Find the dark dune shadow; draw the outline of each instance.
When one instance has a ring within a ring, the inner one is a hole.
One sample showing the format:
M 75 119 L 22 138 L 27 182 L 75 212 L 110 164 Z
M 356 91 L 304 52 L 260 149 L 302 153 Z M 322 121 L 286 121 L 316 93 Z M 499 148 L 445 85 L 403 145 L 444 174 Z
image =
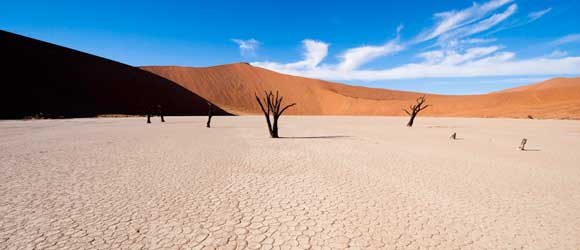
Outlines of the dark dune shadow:
M 3 88 L 0 92 L 0 119 L 19 119 L 27 117 L 55 118 L 93 117 L 104 114 L 121 115 L 145 115 L 158 105 L 162 105 L 164 116 L 183 115 L 207 115 L 207 104 L 206 100 L 175 82 L 135 67 L 78 51 L 0 30 L 0 54 L 2 54 L 2 76 L 4 80 Z M 226 111 L 216 107 L 216 114 L 229 115 Z
M 343 136 L 337 135 L 335 136 L 297 136 L 279 137 L 282 139 L 330 139 L 345 138 L 349 138 L 352 136 Z

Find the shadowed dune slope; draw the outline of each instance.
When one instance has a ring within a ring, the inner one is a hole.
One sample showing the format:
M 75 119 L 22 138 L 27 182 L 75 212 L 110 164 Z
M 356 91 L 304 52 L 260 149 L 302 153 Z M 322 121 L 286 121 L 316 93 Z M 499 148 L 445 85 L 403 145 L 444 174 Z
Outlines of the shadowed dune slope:
M 19 118 L 41 114 L 46 117 L 87 117 L 105 114 L 124 114 L 131 115 L 144 114 L 153 107 L 161 104 L 166 115 L 203 115 L 207 113 L 207 102 L 196 94 L 171 81 L 141 69 L 70 49 L 0 30 L 0 47 L 2 75 L 2 89 L 0 96 L 0 119 Z M 220 108 L 216 113 L 224 113 Z
M 414 103 L 415 98 L 423 94 L 418 93 L 371 88 L 353 86 L 282 74 L 243 63 L 232 64 L 203 68 L 164 66 L 147 66 L 141 68 L 169 79 L 213 102 L 230 112 L 238 114 L 259 113 L 259 107 L 256 103 L 253 93 L 261 93 L 265 90 L 279 90 L 288 102 L 296 102 L 298 105 L 288 110 L 288 114 L 335 115 L 405 115 L 402 108 Z M 538 118 L 580 119 L 580 78 L 557 78 L 544 82 L 498 92 L 480 95 L 449 96 L 427 94 L 428 101 L 432 106 L 425 110 L 423 114 L 431 116 L 494 117 L 508 117 L 523 118 L 529 115 Z

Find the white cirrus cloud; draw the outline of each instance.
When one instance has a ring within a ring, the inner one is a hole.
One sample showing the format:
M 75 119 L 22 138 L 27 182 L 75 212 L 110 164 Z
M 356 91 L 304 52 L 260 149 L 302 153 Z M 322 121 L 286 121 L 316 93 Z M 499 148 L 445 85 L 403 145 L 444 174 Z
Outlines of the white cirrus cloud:
M 542 17 L 546 14 L 552 10 L 552 8 L 546 8 L 546 9 L 534 12 L 529 13 L 528 16 L 528 17 L 530 21 L 534 21 Z
M 251 63 L 253 65 L 288 74 L 322 79 L 347 81 L 352 80 L 365 81 L 430 78 L 450 78 L 504 76 L 535 76 L 580 74 L 580 57 L 567 56 L 559 52 L 544 56 L 518 60 L 515 53 L 502 50 L 497 46 L 470 48 L 461 53 L 455 50 L 435 50 L 422 53 L 416 56 L 424 60 L 417 63 L 410 63 L 395 67 L 385 69 L 371 70 L 358 69 L 354 70 L 344 70 L 334 65 L 326 65 L 309 68 L 290 68 L 279 64 Z
M 470 39 L 460 40 L 459 43 L 462 44 L 476 44 L 487 43 L 491 43 L 497 41 L 497 39 L 495 38 L 490 38 L 486 39 L 480 38 L 472 38 Z
M 465 53 L 460 53 L 454 50 L 450 50 L 444 51 L 440 50 L 425 52 L 417 56 L 425 59 L 424 63 L 431 65 L 435 64 L 448 65 L 455 65 L 486 56 L 495 52 L 500 48 L 497 46 L 491 46 L 489 47 L 482 47 L 470 48 L 465 51 Z
M 422 42 L 436 38 L 443 34 L 453 30 L 475 22 L 487 16 L 491 12 L 513 1 L 511 0 L 492 0 L 484 4 L 480 4 L 474 3 L 471 7 L 457 11 L 455 10 L 445 12 L 437 13 L 434 16 L 437 21 L 435 26 L 419 34 L 414 40 L 415 43 Z
M 557 75 L 580 74 L 580 57 L 570 57 L 558 58 L 540 57 L 521 60 L 514 60 L 515 54 L 511 52 L 502 52 L 476 60 L 460 64 L 437 64 L 425 62 L 419 63 L 412 63 L 388 69 L 374 70 L 338 71 L 338 70 L 326 67 L 319 67 L 314 69 L 302 71 L 298 70 L 294 70 L 280 71 L 283 73 L 321 79 L 330 80 L 348 81 L 352 80 L 361 81 L 393 80 L 400 79 L 444 78 L 488 77 L 493 76 L 532 76 Z
M 328 51 L 329 44 L 324 42 L 310 39 L 306 39 L 302 41 L 303 55 L 303 59 L 299 61 L 285 64 L 273 62 L 258 62 L 252 63 L 253 65 L 270 69 L 278 71 L 295 70 L 306 69 L 312 69 L 318 66 L 327 55 Z
M 461 27 L 440 35 L 437 42 L 441 45 L 446 45 L 447 42 L 452 41 L 473 35 L 477 34 L 490 29 L 505 20 L 516 12 L 517 8 L 517 4 L 511 4 L 505 11 L 500 13 L 496 13 L 487 18 L 483 19 L 471 24 Z
M 491 0 L 482 4 L 475 3 L 470 7 L 460 10 L 454 10 L 435 14 L 436 21 L 434 25 L 417 35 L 409 41 L 401 42 L 399 35 L 404 26 L 398 25 L 396 38 L 379 45 L 368 45 L 350 48 L 338 54 L 336 63 L 322 63 L 328 55 L 329 43 L 307 39 L 302 41 L 303 59 L 299 61 L 290 63 L 266 62 L 252 62 L 253 65 L 288 74 L 330 80 L 357 81 L 368 81 L 406 79 L 437 78 L 494 77 L 532 77 L 554 75 L 580 75 L 580 57 L 567 55 L 568 53 L 557 50 L 550 54 L 522 59 L 516 57 L 516 52 L 504 50 L 504 46 L 491 44 L 498 40 L 494 38 L 482 38 L 481 33 L 497 26 L 496 31 L 526 24 L 538 19 L 550 12 L 551 8 L 530 13 L 523 19 L 512 18 L 519 7 L 511 0 Z M 382 69 L 364 69 L 364 65 L 382 57 L 391 56 L 409 48 L 430 41 L 436 41 L 423 49 L 438 48 L 416 54 L 413 61 Z M 580 34 L 569 34 L 550 43 L 554 46 L 576 42 L 580 42 Z M 510 23 L 508 19 L 516 19 Z
M 580 34 L 570 34 L 568 35 L 567 35 L 555 40 L 556 41 L 551 42 L 552 45 L 557 46 L 565 44 L 572 43 L 580 42 Z
M 546 15 L 546 14 L 552 10 L 552 8 L 548 8 L 546 9 L 529 13 L 526 18 L 523 18 L 517 19 L 505 24 L 490 32 L 488 35 L 491 34 L 504 30 L 519 27 L 533 22 L 541 18 Z
M 354 70 L 367 63 L 377 58 L 393 54 L 400 51 L 405 48 L 399 43 L 398 39 L 396 39 L 379 46 L 364 46 L 353 48 L 347 50 L 341 55 L 338 57 L 342 60 L 338 66 L 338 69 L 344 71 L 349 71 Z
M 239 45 L 240 54 L 245 57 L 248 56 L 255 56 L 256 51 L 259 47 L 261 43 L 257 40 L 253 38 L 245 40 L 241 39 L 232 39 L 230 40 L 234 42 Z
M 293 68 L 313 68 L 320 64 L 323 59 L 327 56 L 329 44 L 320 41 L 309 39 L 302 40 L 304 52 L 303 55 L 304 59 L 301 61 L 293 63 L 288 65 L 288 67 Z
M 554 51 L 547 55 L 546 57 L 551 58 L 560 58 L 568 56 L 568 52 L 559 50 L 554 50 Z

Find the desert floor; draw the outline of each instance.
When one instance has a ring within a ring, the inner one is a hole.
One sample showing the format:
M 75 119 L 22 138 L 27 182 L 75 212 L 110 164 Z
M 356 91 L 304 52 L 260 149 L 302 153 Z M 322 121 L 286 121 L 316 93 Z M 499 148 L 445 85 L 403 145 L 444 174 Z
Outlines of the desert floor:
M 432 118 L 419 117 L 414 128 L 406 128 L 404 117 L 342 117 L 290 116 L 281 118 L 281 139 L 269 139 L 263 116 L 214 117 L 212 129 L 204 128 L 206 117 L 168 117 L 163 125 L 156 116 L 150 125 L 145 124 L 145 118 L 113 118 L 0 122 L 0 249 L 243 249 L 516 249 L 580 249 L 580 121 Z M 517 151 L 517 147 L 523 137 L 528 139 L 528 151 Z M 447 139 L 452 132 L 457 132 L 458 140 Z

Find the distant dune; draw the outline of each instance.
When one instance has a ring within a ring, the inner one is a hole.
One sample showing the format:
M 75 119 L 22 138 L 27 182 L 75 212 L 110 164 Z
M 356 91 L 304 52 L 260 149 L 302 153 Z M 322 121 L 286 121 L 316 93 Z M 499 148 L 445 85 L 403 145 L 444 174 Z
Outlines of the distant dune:
M 265 90 L 279 90 L 288 102 L 295 102 L 299 104 L 288 111 L 291 114 L 326 115 L 404 115 L 402 108 L 411 105 L 416 98 L 423 94 L 418 93 L 352 86 L 325 81 L 282 74 L 243 63 L 201 68 L 166 66 L 149 66 L 141 68 L 169 79 L 219 105 L 228 111 L 237 114 L 260 113 L 254 97 L 254 93 L 261 93 Z M 558 78 L 522 87 L 481 95 L 470 95 L 456 96 L 427 94 L 428 101 L 432 106 L 424 111 L 424 115 L 435 116 L 488 117 L 504 117 L 525 118 L 529 116 L 537 118 L 580 119 L 580 78 Z
M 157 105 L 162 105 L 165 113 L 169 115 L 205 115 L 207 111 L 206 101 L 194 93 L 171 81 L 138 68 L 70 49 L 0 30 L 0 47 L 2 75 L 2 91 L 0 91 L 0 119 L 23 118 L 29 116 L 56 117 L 87 117 L 105 114 L 141 115 Z
M 217 105 L 217 114 L 256 114 L 260 112 L 253 93 L 261 94 L 266 90 L 279 90 L 287 102 L 297 102 L 296 106 L 288 110 L 288 114 L 321 115 L 405 115 L 401 108 L 410 106 L 421 93 L 352 86 L 337 83 L 282 74 L 243 63 L 232 64 L 203 68 L 164 66 L 150 66 L 138 68 L 74 50 L 0 30 L 2 81 L 2 91 L 0 95 L 0 119 L 22 118 L 39 115 L 45 117 L 86 117 L 102 115 L 142 115 L 158 105 L 162 105 L 166 115 L 205 115 L 207 111 L 206 99 Z M 556 78 L 549 81 L 482 95 L 451 96 L 427 94 L 428 103 L 433 106 L 424 111 L 423 115 L 431 116 L 494 117 L 580 119 L 580 78 Z

